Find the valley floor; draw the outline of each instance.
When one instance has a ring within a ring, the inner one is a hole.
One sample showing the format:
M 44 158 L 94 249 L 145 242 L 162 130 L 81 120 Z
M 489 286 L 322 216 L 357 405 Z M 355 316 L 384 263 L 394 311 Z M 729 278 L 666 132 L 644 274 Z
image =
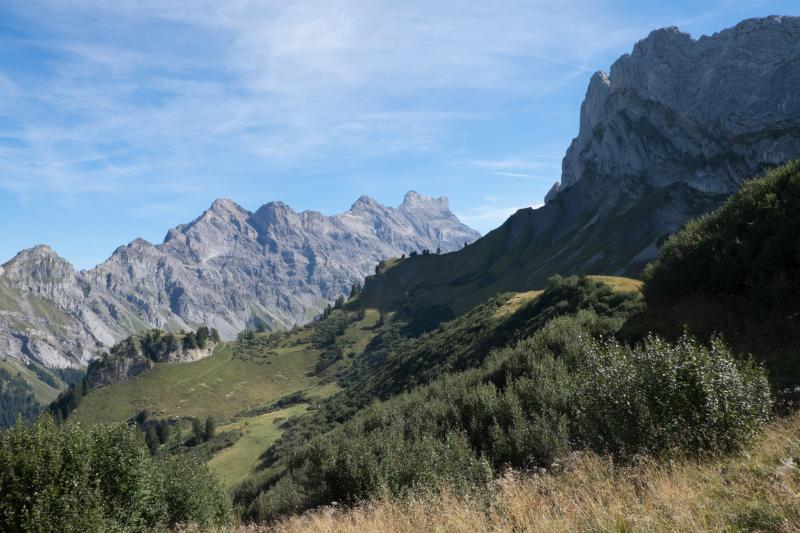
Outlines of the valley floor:
M 465 497 L 445 492 L 437 495 L 421 494 L 401 501 L 385 498 L 351 510 L 338 510 L 334 507 L 319 509 L 270 527 L 242 526 L 237 532 L 277 531 L 282 533 L 331 532 L 504 531 L 670 531 L 765 531 L 800 532 L 800 413 L 791 417 L 775 421 L 768 426 L 762 439 L 738 456 L 700 462 L 687 460 L 660 462 L 645 460 L 633 466 L 615 467 L 608 459 L 591 454 L 577 455 L 565 462 L 562 474 L 538 476 L 510 472 L 494 484 L 490 496 Z

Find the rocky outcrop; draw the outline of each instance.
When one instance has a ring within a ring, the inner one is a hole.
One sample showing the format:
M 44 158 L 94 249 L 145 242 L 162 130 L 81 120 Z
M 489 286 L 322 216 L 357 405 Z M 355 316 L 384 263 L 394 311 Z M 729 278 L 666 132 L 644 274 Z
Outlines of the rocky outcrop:
M 116 354 L 112 356 L 106 355 L 94 361 L 88 366 L 86 378 L 87 387 L 92 388 L 112 384 L 127 380 L 145 372 L 151 369 L 155 366 L 154 362 L 140 354 Z
M 598 220 L 636 208 L 645 197 L 663 196 L 635 223 L 643 225 L 643 235 L 626 244 L 640 247 L 615 265 L 615 271 L 635 273 L 656 254 L 660 242 L 687 220 L 719 205 L 723 198 L 736 190 L 743 180 L 800 155 L 800 17 L 770 17 L 743 21 L 735 27 L 696 39 L 676 28 L 657 29 L 612 65 L 609 76 L 600 71 L 592 77 L 581 111 L 579 132 L 564 157 L 560 187 L 548 193 L 548 205 L 559 197 L 570 212 L 588 212 L 598 208 Z M 583 191 L 568 192 L 580 184 Z M 576 266 L 587 270 L 591 262 Z
M 567 190 L 582 179 L 597 177 L 625 178 L 633 176 L 654 187 L 664 187 L 679 182 L 704 193 L 731 194 L 745 178 L 769 166 L 775 166 L 799 155 L 800 129 L 800 17 L 769 17 L 744 21 L 733 28 L 696 39 L 674 27 L 656 30 L 613 64 L 609 75 L 599 71 L 592 78 L 581 109 L 579 134 L 569 147 L 563 162 L 561 190 Z
M 560 191 L 561 187 L 560 181 L 553 184 L 553 185 L 545 196 L 544 199 L 544 203 L 546 204 L 553 200 L 557 195 Z
M 110 351 L 101 355 L 90 363 L 87 370 L 86 381 L 88 387 L 92 388 L 124 381 L 146 372 L 153 368 L 156 363 L 180 363 L 197 361 L 212 356 L 216 343 L 210 343 L 202 348 L 187 349 L 181 342 L 177 342 L 174 349 L 167 348 L 156 353 L 145 353 L 138 337 L 132 336 L 112 347 Z
M 361 197 L 343 214 L 326 216 L 314 211 L 296 212 L 282 202 L 270 202 L 253 213 L 224 198 L 216 201 L 196 220 L 169 230 L 162 244 L 154 245 L 140 238 L 116 250 L 110 258 L 92 270 L 76 272 L 70 264 L 44 245 L 25 250 L 0 268 L 0 348 L 3 354 L 36 360 L 48 366 L 60 367 L 86 363 L 102 349 L 134 332 L 154 327 L 172 331 L 193 329 L 204 324 L 217 329 L 223 339 L 231 339 L 255 320 L 273 329 L 287 328 L 310 320 L 339 295 L 348 293 L 352 284 L 361 281 L 382 259 L 424 249 L 453 251 L 476 239 L 480 235 L 459 222 L 449 209 L 446 198 L 433 199 L 410 191 L 398 208 L 385 207 L 369 197 Z

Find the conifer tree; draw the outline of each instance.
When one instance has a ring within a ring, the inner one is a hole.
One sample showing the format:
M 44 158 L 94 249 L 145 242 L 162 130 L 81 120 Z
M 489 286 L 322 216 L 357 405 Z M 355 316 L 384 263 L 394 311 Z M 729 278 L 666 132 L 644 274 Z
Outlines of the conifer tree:
M 208 417 L 206 420 L 204 433 L 205 441 L 209 441 L 209 440 L 213 439 L 216 433 L 216 424 L 213 417 Z
M 152 455 L 155 455 L 157 452 L 160 444 L 155 427 L 149 426 L 146 431 L 145 436 L 145 442 Z

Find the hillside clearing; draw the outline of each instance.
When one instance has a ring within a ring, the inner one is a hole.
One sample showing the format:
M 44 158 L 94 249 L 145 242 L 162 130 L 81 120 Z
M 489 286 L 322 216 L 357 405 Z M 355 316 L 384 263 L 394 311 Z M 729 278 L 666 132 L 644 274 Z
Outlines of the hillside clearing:
M 631 278 L 618 276 L 600 275 L 589 275 L 588 278 L 608 284 L 611 288 L 617 292 L 636 292 L 640 291 L 643 285 L 643 282 L 639 280 Z
M 545 291 L 541 290 L 532 290 L 523 292 L 513 293 L 503 306 L 498 309 L 495 314 L 495 318 L 502 318 L 513 314 L 521 308 L 526 303 L 541 295 Z M 587 278 L 609 285 L 615 292 L 628 293 L 640 291 L 642 286 L 642 282 L 635 279 L 617 276 L 599 275 L 588 275 Z
M 275 399 L 292 392 L 315 385 L 316 380 L 308 376 L 317 357 L 317 352 L 308 350 L 305 346 L 279 347 L 260 359 L 244 360 L 234 355 L 233 343 L 225 343 L 217 348 L 211 357 L 196 362 L 186 363 L 158 364 L 153 370 L 129 380 L 93 390 L 84 400 L 75 412 L 79 420 L 88 423 L 117 423 L 128 419 L 143 409 L 157 417 L 184 416 L 204 417 L 211 416 L 224 421 L 239 412 Z
M 217 431 L 241 430 L 244 434 L 234 445 L 219 452 L 208 463 L 209 467 L 218 475 L 227 488 L 231 488 L 249 474 L 258 463 L 260 455 L 283 433 L 280 424 L 283 419 L 305 412 L 308 404 L 300 404 L 278 411 L 239 420 L 219 427 Z
M 514 314 L 524 304 L 537 297 L 543 293 L 543 290 L 534 290 L 526 292 L 514 293 L 495 313 L 495 318 L 502 318 Z

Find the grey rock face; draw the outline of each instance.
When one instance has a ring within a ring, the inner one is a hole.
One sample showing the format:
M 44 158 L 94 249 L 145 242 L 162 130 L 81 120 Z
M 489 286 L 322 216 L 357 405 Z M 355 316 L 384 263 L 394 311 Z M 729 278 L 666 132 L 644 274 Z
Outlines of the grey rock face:
M 256 318 L 277 330 L 309 321 L 339 295 L 348 293 L 352 284 L 361 281 L 383 259 L 426 248 L 453 252 L 480 235 L 460 222 L 449 210 L 446 198 L 433 199 L 410 191 L 398 208 L 385 207 L 369 197 L 360 197 L 346 213 L 327 217 L 315 211 L 296 212 L 282 202 L 271 202 L 252 213 L 229 200 L 219 199 L 196 220 L 169 230 L 162 244 L 154 245 L 139 239 L 117 249 L 110 258 L 90 271 L 76 272 L 70 264 L 44 245 L 23 251 L 3 266 L 0 276 L 0 306 L 0 347 L 4 354 L 37 360 L 50 367 L 84 364 L 95 356 L 98 348 L 108 346 L 131 333 L 153 326 L 167 330 L 192 329 L 204 324 L 217 329 L 224 340 L 232 338 Z M 58 328 L 42 314 L 39 303 L 59 316 Z
M 612 65 L 609 76 L 600 71 L 592 77 L 581 111 L 579 135 L 571 144 L 563 161 L 561 191 L 566 190 L 587 177 L 639 177 L 653 187 L 664 187 L 680 181 L 703 193 L 730 194 L 746 178 L 769 166 L 778 165 L 800 154 L 800 17 L 770 17 L 744 21 L 733 28 L 697 40 L 675 28 L 657 29 Z
M 578 271 L 590 271 L 602 265 L 610 272 L 635 274 L 656 255 L 661 241 L 688 220 L 716 207 L 744 181 L 766 169 L 800 157 L 800 52 L 800 17 L 770 17 L 743 21 L 734 27 L 696 40 L 674 27 L 654 31 L 612 65 L 609 76 L 600 71 L 592 77 L 580 114 L 580 130 L 563 159 L 561 183 L 547 194 L 545 210 L 552 210 L 558 198 L 568 213 L 560 222 L 565 227 L 589 212 L 594 222 L 610 222 L 610 229 L 618 233 L 613 245 L 625 258 L 613 261 L 610 248 L 575 266 Z M 647 211 L 634 215 L 633 210 L 648 203 Z M 624 220 L 625 227 L 614 226 Z
M 561 182 L 555 182 L 544 198 L 545 205 L 555 198 L 560 191 L 561 187 Z
M 126 353 L 108 357 L 102 357 L 98 364 L 91 364 L 88 368 L 86 379 L 87 385 L 91 388 L 112 384 L 127 380 L 138 375 L 146 372 L 154 367 L 155 363 L 149 359 L 138 353 Z

